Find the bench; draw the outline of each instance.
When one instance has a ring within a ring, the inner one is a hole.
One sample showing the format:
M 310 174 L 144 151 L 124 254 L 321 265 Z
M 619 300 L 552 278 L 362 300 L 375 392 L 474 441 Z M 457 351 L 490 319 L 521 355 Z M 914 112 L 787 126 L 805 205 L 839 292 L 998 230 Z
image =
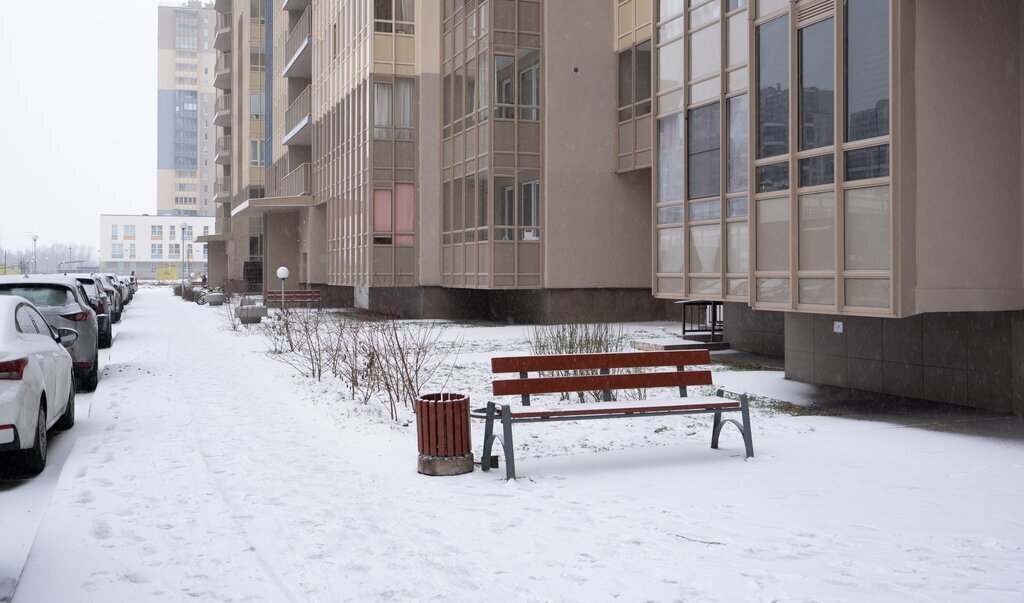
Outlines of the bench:
M 747 457 L 754 457 L 747 394 L 733 400 L 725 398 L 725 389 L 718 389 L 715 397 L 687 398 L 687 386 L 712 385 L 711 371 L 705 370 L 686 370 L 687 365 L 706 365 L 710 363 L 709 350 L 668 351 L 507 357 L 493 358 L 491 364 L 492 374 L 518 373 L 518 378 L 493 380 L 492 389 L 494 396 L 521 395 L 521 407 L 489 401 L 486 408 L 473 410 L 473 417 L 486 420 L 481 468 L 486 472 L 491 468 L 492 443 L 500 437 L 495 432 L 495 423 L 500 421 L 502 429 L 501 442 L 505 458 L 506 478 L 516 478 L 512 424 L 573 420 L 627 418 L 690 414 L 714 414 L 710 447 L 717 450 L 721 429 L 730 422 L 741 431 Z M 653 400 L 612 401 L 612 390 L 678 387 L 680 398 Z M 563 402 L 535 406 L 531 404 L 531 394 L 602 392 L 602 401 L 581 403 Z M 742 421 L 722 418 L 723 413 L 741 412 Z M 673 366 L 669 373 L 645 370 Z M 630 369 L 627 373 L 611 373 L 616 369 Z M 553 373 L 569 374 L 569 376 L 549 376 Z M 528 373 L 540 373 L 533 378 Z
M 315 304 L 318 309 L 322 309 L 321 290 L 267 290 L 265 297 L 265 306 L 278 306 L 282 305 L 282 300 L 284 305 L 292 305 L 305 304 L 308 308 Z

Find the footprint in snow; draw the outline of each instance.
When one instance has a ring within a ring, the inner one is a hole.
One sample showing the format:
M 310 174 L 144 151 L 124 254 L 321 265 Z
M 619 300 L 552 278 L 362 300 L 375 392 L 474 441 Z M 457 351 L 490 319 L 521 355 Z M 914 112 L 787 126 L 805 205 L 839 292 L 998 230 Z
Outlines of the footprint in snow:
M 112 535 L 112 530 L 109 524 L 101 520 L 97 520 L 93 522 L 93 526 L 91 532 L 94 537 L 99 540 L 108 540 Z

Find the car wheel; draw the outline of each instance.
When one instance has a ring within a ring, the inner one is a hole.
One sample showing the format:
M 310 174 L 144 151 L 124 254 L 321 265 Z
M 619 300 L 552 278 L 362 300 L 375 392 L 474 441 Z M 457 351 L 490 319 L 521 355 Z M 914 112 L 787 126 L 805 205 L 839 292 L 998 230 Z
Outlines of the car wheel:
M 100 337 L 98 347 L 101 349 L 106 349 L 111 347 L 112 343 L 112 338 L 110 334 Z
M 83 391 L 90 392 L 94 391 L 98 384 L 98 353 L 94 358 L 93 366 L 92 368 L 81 381 L 81 387 Z
M 56 425 L 57 428 L 61 430 L 67 430 L 73 427 L 75 420 L 75 401 L 76 393 L 73 382 L 71 386 L 66 408 L 64 412 Z
M 24 452 L 22 465 L 26 471 L 33 475 L 41 473 L 45 467 L 47 455 L 48 441 L 47 443 L 46 415 L 45 408 L 40 404 L 37 423 L 35 442 L 32 448 Z

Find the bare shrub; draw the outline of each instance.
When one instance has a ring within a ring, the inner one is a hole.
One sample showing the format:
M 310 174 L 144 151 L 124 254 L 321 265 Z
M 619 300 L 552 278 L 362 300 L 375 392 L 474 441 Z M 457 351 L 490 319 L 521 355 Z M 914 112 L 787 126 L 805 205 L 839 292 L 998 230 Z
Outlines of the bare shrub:
M 624 333 L 622 325 L 615 325 L 607 323 L 572 323 L 559 325 L 538 325 L 533 327 L 528 342 L 532 355 L 548 355 L 620 352 L 627 348 L 628 338 Z M 576 371 L 561 371 L 542 373 L 543 376 L 563 377 L 593 375 L 600 374 L 595 370 L 580 370 Z M 577 400 L 581 402 L 602 400 L 602 392 L 577 392 Z M 570 393 L 561 393 L 561 400 L 571 399 Z M 616 399 L 616 392 L 612 391 L 612 398 Z
M 329 322 L 333 320 L 328 314 L 320 311 L 286 311 L 278 314 L 277 320 L 271 321 L 262 331 L 266 343 L 271 357 L 292 367 L 305 376 L 321 380 L 335 353 L 334 333 Z
M 238 315 L 237 310 L 240 306 L 240 300 L 236 297 L 225 294 L 225 300 L 218 310 L 221 321 L 228 329 L 234 332 L 238 331 L 242 325 L 241 319 Z M 247 327 L 250 325 L 244 325 Z

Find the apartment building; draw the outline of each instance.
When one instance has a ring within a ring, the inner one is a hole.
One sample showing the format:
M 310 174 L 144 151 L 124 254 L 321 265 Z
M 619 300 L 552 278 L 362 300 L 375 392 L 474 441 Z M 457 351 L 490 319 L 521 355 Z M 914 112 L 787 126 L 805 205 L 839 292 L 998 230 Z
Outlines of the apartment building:
M 217 14 L 214 44 L 217 54 L 213 85 L 218 91 L 213 121 L 218 129 L 214 160 L 217 171 L 214 193 L 215 233 L 202 239 L 210 248 L 212 282 L 230 284 L 256 291 L 262 290 L 263 256 L 263 222 L 259 216 L 237 215 L 239 207 L 266 196 L 267 135 L 266 96 L 268 6 L 278 6 L 264 0 L 218 0 L 213 4 Z
M 144 280 L 178 280 L 182 273 L 199 275 L 207 273 L 208 259 L 207 245 L 198 241 L 198 237 L 211 234 L 214 226 L 214 217 L 195 216 L 100 214 L 100 271 L 124 275 L 133 274 Z
M 330 0 L 287 1 L 265 13 L 267 73 L 262 85 L 233 78 L 234 96 L 265 92 L 268 166 L 261 197 L 232 186 L 230 208 L 222 206 L 216 235 L 209 238 L 215 267 L 224 248 L 225 279 L 243 280 L 239 227 L 260 234 L 261 277 L 266 281 L 280 264 L 289 266 L 292 276 L 286 286 L 317 286 L 334 301 L 412 316 L 487 316 L 526 321 L 666 316 L 671 306 L 650 296 L 651 274 L 637 267 L 650 266 L 650 138 L 635 164 L 622 169 L 614 146 L 616 101 L 604 89 L 616 80 L 617 56 L 607 48 L 615 24 L 615 5 L 574 0 L 555 3 L 525 0 L 439 2 Z M 238 120 L 232 117 L 232 131 L 223 130 L 217 161 L 238 163 L 227 147 Z M 248 2 L 216 2 L 217 11 L 246 10 Z M 579 39 L 559 35 L 546 42 L 546 29 L 580 31 Z M 544 69 L 545 62 L 564 64 L 567 71 Z M 219 44 L 221 62 L 229 56 Z
M 1024 197 L 1022 193 L 1024 4 L 1017 0 L 966 3 L 949 0 L 704 0 L 647 2 L 617 1 L 621 57 L 642 52 L 627 39 L 636 26 L 655 28 L 655 98 L 654 293 L 658 298 L 725 301 L 727 338 L 734 348 L 784 355 L 787 377 L 798 380 L 1024 413 Z
M 216 25 L 216 16 L 212 3 L 190 0 L 179 6 L 159 6 L 158 11 L 158 171 L 157 210 L 160 215 L 196 216 L 212 216 L 214 212 L 213 199 L 216 180 L 214 157 L 217 134 L 213 121 L 216 92 L 213 86 L 216 58 L 213 44 Z

